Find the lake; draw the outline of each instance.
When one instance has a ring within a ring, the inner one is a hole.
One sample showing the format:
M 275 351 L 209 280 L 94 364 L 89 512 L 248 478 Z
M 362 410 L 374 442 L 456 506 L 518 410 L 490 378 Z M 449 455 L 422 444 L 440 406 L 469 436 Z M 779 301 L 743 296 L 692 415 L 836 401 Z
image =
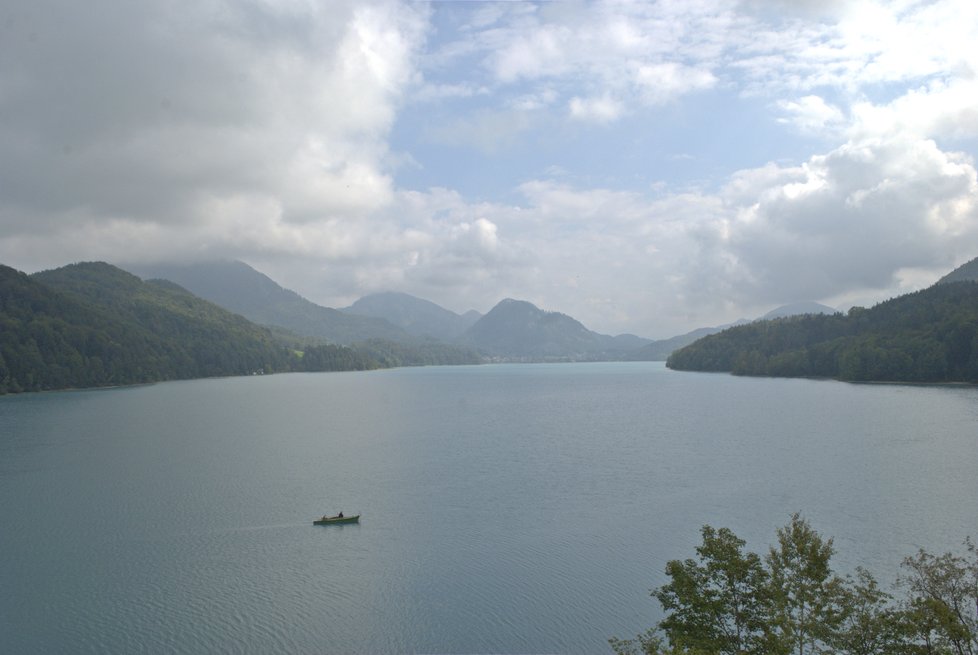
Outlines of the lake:
M 358 373 L 298 374 L 176 382 L 137 387 L 0 397 L 0 648 L 6 652 L 59 653 L 484 653 L 608 653 L 607 637 L 632 637 L 662 617 L 649 589 L 663 583 L 666 560 L 693 556 L 702 524 L 728 527 L 762 553 L 797 510 L 837 546 L 836 571 L 866 566 L 889 588 L 902 558 L 921 548 L 959 551 L 966 535 L 978 536 L 978 388 L 850 384 L 673 372 L 656 362 L 412 368 Z M 359 525 L 313 527 L 312 519 L 339 511 L 363 514 Z

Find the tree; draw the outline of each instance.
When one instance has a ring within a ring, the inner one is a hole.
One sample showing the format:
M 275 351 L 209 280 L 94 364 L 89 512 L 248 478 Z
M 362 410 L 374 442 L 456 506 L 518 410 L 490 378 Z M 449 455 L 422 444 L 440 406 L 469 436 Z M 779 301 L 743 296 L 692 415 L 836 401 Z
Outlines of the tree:
M 634 639 L 626 640 L 613 637 L 608 640 L 614 652 L 618 655 L 667 655 L 668 651 L 665 648 L 663 638 L 657 633 L 655 629 L 651 629 L 646 632 L 638 636 Z
M 899 583 L 910 591 L 906 610 L 912 633 L 925 653 L 953 653 L 957 655 L 975 655 L 978 651 L 978 553 L 973 542 L 966 540 L 965 545 L 971 558 L 948 554 L 934 556 L 921 550 L 915 556 L 906 558 L 902 565 L 909 572 Z
M 876 581 L 870 573 L 862 568 L 857 568 L 855 578 L 847 577 L 842 593 L 842 614 L 834 636 L 829 639 L 837 651 L 851 655 L 892 655 L 906 651 L 902 647 L 905 632 L 902 614 L 891 605 L 892 596 L 879 589 Z
M 897 583 L 908 591 L 901 604 L 880 589 L 870 572 L 861 569 L 843 579 L 833 574 L 829 563 L 834 551 L 832 539 L 825 540 L 796 513 L 789 524 L 777 531 L 778 542 L 763 561 L 755 554 L 744 551 L 745 542 L 726 529 L 702 528 L 703 543 L 696 549 L 697 558 L 669 561 L 665 570 L 671 581 L 652 592 L 667 613 L 656 627 L 632 640 L 609 639 L 612 649 L 619 655 L 743 655 L 755 653 L 778 655 L 831 653 L 836 655 L 978 655 L 978 548 L 966 539 L 967 556 L 931 555 L 922 550 L 902 563 L 907 572 Z
M 829 641 L 842 616 L 843 586 L 841 579 L 833 575 L 829 562 L 834 551 L 831 539 L 823 540 L 797 512 L 789 524 L 777 531 L 778 546 L 771 548 L 767 558 L 771 604 L 770 625 L 772 629 L 768 652 L 805 654 L 806 650 L 810 653 L 829 652 L 825 645 Z
M 732 327 L 701 339 L 672 353 L 667 362 L 668 367 L 684 370 L 724 371 L 745 375 L 824 376 L 853 381 L 871 380 L 921 382 L 978 381 L 978 282 L 958 282 L 940 285 L 892 299 L 869 309 L 853 308 L 848 315 L 812 315 L 762 321 Z
M 714 653 L 746 653 L 761 652 L 762 636 L 761 632 L 764 597 L 762 591 L 766 576 L 759 555 L 743 552 L 745 542 L 727 528 L 716 530 L 707 525 L 702 528 L 702 544 L 696 548 L 698 560 L 670 561 L 665 570 L 672 581 L 653 592 L 669 615 L 659 625 L 672 645 L 685 649 Z

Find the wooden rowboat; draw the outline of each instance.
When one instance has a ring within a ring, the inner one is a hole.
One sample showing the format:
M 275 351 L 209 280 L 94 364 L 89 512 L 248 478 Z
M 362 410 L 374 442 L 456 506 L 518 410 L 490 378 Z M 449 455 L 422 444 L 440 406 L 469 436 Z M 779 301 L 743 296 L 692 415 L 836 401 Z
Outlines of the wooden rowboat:
M 358 513 L 358 515 L 346 516 L 337 516 L 331 517 L 323 516 L 322 518 L 314 520 L 312 524 L 317 525 L 344 524 L 353 523 L 358 523 L 360 516 Z

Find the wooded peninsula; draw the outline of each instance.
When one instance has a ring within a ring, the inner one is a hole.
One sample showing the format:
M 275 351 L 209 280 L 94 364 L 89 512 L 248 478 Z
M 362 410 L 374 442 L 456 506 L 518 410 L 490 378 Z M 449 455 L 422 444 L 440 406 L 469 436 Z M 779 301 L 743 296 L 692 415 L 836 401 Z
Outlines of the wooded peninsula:
M 675 370 L 729 372 L 739 375 L 834 378 L 839 380 L 926 383 L 978 383 L 978 281 L 945 282 L 881 303 L 869 309 L 854 307 L 846 314 L 810 314 L 739 325 L 701 339 L 671 354 L 666 365 Z

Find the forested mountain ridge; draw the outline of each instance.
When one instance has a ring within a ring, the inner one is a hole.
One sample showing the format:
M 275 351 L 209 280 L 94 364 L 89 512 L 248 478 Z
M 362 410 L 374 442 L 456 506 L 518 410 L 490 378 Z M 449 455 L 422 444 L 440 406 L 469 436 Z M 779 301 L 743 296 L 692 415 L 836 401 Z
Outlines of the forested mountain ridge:
M 334 343 L 347 345 L 372 339 L 384 339 L 394 341 L 409 341 L 413 338 L 404 330 L 381 318 L 356 315 L 315 304 L 293 291 L 284 288 L 266 275 L 239 261 L 209 261 L 183 264 L 161 264 L 126 267 L 143 278 L 162 278 L 176 283 L 198 296 L 239 314 L 260 325 L 281 327 L 302 336 L 326 340 Z
M 757 322 L 735 327 L 704 338 L 672 354 L 667 361 L 667 366 L 678 370 L 723 371 L 746 375 L 801 377 L 823 377 L 854 381 L 929 382 L 978 382 L 978 281 L 935 284 L 927 289 L 888 300 L 869 309 L 854 308 L 847 314 L 809 315 Z
M 309 347 L 303 358 L 274 339 L 270 331 L 195 296 L 175 284 L 161 281 L 147 282 L 105 263 L 84 263 L 30 276 L 0 265 L 0 393 L 121 385 L 166 380 L 298 370 L 340 370 L 378 367 L 378 363 L 366 355 L 336 346 Z
M 360 358 L 382 367 L 481 363 L 481 359 L 475 352 L 455 344 L 448 344 L 412 334 L 381 317 L 356 315 L 318 305 L 283 287 L 266 275 L 239 261 L 207 261 L 185 264 L 162 264 L 130 268 L 142 277 L 160 276 L 215 304 L 271 329 L 276 334 L 285 333 L 280 340 L 288 341 L 290 335 L 308 355 L 310 342 L 321 353 L 325 349 L 345 362 L 349 353 L 333 345 L 326 347 L 323 342 L 340 345 L 357 353 Z

